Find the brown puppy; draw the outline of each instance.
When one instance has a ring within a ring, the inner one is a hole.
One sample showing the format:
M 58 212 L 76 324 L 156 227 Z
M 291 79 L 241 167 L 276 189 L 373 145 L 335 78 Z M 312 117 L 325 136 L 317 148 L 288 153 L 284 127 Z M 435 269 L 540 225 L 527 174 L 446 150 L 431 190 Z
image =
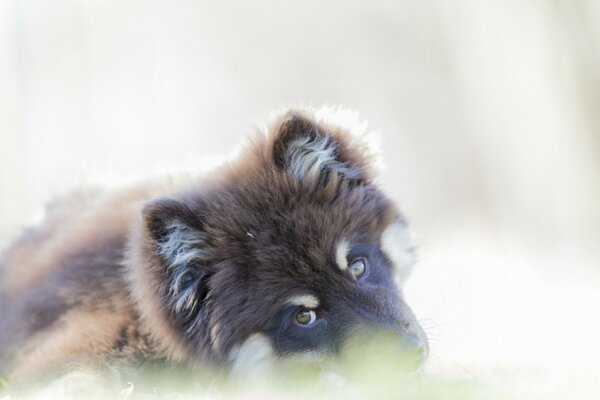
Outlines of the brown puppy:
M 395 276 L 402 281 L 414 262 L 406 224 L 398 209 L 373 183 L 372 157 L 365 146 L 342 127 L 317 118 L 309 111 L 288 112 L 255 140 L 238 159 L 199 181 L 146 184 L 117 194 L 94 191 L 77 193 L 50 206 L 45 223 L 28 231 L 8 249 L 0 262 L 0 374 L 17 383 L 54 369 L 103 363 L 127 364 L 156 360 L 193 365 L 215 363 L 243 373 L 246 365 L 266 364 L 290 354 L 336 354 L 347 339 L 365 328 L 390 332 L 423 360 L 427 353 L 427 339 L 402 297 Z

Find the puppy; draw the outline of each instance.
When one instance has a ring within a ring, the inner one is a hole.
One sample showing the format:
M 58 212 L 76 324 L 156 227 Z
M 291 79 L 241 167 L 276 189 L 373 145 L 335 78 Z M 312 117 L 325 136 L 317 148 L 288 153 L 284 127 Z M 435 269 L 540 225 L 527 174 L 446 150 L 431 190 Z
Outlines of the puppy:
M 404 300 L 400 287 L 415 261 L 406 221 L 395 205 L 374 183 L 373 155 L 359 137 L 350 135 L 347 128 L 316 117 L 313 111 L 289 111 L 260 133 L 237 159 L 201 179 L 145 183 L 116 193 L 99 190 L 76 192 L 51 204 L 44 223 L 24 233 L 5 253 L 0 263 L 0 299 L 3 314 L 0 320 L 0 374 L 12 382 L 22 382 L 55 370 L 68 370 L 84 365 L 133 365 L 155 361 L 187 366 L 218 365 L 239 374 L 293 355 L 325 356 L 339 353 L 347 341 L 362 332 L 382 331 L 395 337 L 400 345 L 421 364 L 429 353 L 426 336 Z

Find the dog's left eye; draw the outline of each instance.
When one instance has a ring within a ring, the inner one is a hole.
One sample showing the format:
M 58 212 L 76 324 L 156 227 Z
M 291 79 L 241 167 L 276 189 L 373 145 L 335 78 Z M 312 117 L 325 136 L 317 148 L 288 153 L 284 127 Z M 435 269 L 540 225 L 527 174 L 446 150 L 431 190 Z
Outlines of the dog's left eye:
M 351 263 L 349 267 L 350 271 L 355 278 L 358 278 L 362 276 L 366 272 L 367 268 L 367 264 L 366 259 L 362 258 L 358 258 Z
M 294 318 L 297 324 L 301 325 L 302 326 L 309 326 L 313 325 L 316 321 L 317 320 L 317 316 L 315 311 L 310 309 L 302 309 L 296 314 Z

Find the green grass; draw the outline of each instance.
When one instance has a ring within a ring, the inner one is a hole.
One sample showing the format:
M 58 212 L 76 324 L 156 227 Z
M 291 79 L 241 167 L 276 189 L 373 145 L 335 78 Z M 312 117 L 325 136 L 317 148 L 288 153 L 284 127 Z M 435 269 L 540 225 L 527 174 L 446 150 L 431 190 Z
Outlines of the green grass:
M 247 375 L 232 379 L 222 371 L 209 370 L 193 373 L 189 370 L 160 367 L 149 368 L 141 374 L 123 376 L 113 368 L 108 368 L 103 375 L 75 372 L 47 383 L 25 396 L 9 392 L 11 400 L 23 399 L 50 399 L 81 398 L 86 400 L 105 399 L 209 399 L 213 400 L 238 399 L 339 399 L 348 400 L 357 399 L 432 400 L 436 399 L 451 400 L 493 400 L 506 398 L 474 382 L 460 381 L 449 381 L 407 372 L 407 367 L 411 361 L 399 356 L 393 347 L 383 341 L 378 341 L 378 345 L 358 346 L 345 351 L 346 357 L 317 364 L 294 362 L 283 362 L 266 374 L 256 374 L 252 371 Z M 4 381 L 3 385 L 7 391 L 9 386 Z

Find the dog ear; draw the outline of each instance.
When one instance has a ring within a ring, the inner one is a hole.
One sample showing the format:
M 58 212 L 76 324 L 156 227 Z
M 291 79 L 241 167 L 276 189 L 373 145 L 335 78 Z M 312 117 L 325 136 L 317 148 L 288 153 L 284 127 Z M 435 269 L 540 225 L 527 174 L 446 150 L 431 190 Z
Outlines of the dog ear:
M 302 181 L 316 181 L 334 174 L 343 179 L 363 181 L 367 179 L 366 157 L 360 154 L 362 149 L 356 146 L 352 146 L 352 142 L 346 134 L 341 133 L 337 130 L 331 132 L 311 119 L 298 113 L 291 112 L 284 116 L 277 126 L 272 151 L 274 163 L 280 168 L 284 169 L 291 175 Z
M 191 334 L 195 329 L 199 321 L 203 303 L 208 293 L 209 268 L 211 261 L 211 249 L 208 236 L 204 228 L 201 215 L 183 202 L 168 198 L 154 200 L 145 205 L 142 212 L 145 224 L 160 262 L 162 302 L 171 316 L 177 324 L 185 328 L 187 334 Z

